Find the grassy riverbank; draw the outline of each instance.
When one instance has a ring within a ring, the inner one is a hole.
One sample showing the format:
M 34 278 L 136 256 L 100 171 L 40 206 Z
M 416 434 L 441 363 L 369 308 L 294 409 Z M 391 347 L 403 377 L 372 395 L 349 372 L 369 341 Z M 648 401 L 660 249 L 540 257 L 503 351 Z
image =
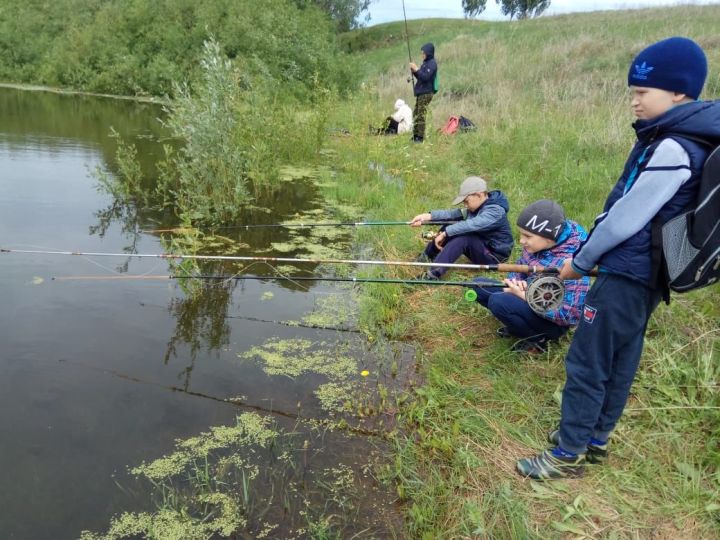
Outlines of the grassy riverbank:
M 543 449 L 545 433 L 557 424 L 567 339 L 540 357 L 515 356 L 508 342 L 495 337 L 496 322 L 481 309 L 463 302 L 456 289 L 368 287 L 362 316 L 366 325 L 380 327 L 392 336 L 413 339 L 421 345 L 419 359 L 426 383 L 405 415 L 407 438 L 397 441 L 397 456 L 387 475 L 397 481 L 398 493 L 407 503 L 409 538 L 493 537 L 713 538 L 720 527 L 720 361 L 720 289 L 715 288 L 675 297 L 671 306 L 660 306 L 650 323 L 642 365 L 627 410 L 612 440 L 611 466 L 592 468 L 583 480 L 541 484 L 523 480 L 513 472 L 515 460 Z M 416 21 L 410 24 L 412 54 L 426 41 L 435 42 L 443 87 L 431 106 L 433 129 L 441 126 L 450 114 L 466 115 L 478 125 L 477 132 L 444 138 L 432 130 L 425 145 L 411 145 L 406 138 L 365 136 L 368 124 L 379 124 L 398 96 L 412 102 L 402 24 L 389 24 L 345 36 L 358 68 L 365 67 L 364 91 L 335 110 L 332 124 L 351 130 L 352 136 L 334 138 L 332 146 L 339 154 L 338 198 L 356 200 L 367 210 L 366 218 L 406 220 L 427 209 L 447 207 L 463 177 L 474 172 L 491 180 L 493 189 L 502 189 L 512 202 L 511 223 L 525 204 L 545 196 L 562 202 L 569 216 L 589 227 L 618 175 L 633 138 L 625 78 L 628 62 L 645 44 L 670 35 L 694 37 L 709 53 L 710 75 L 704 95 L 707 100 L 720 94 L 720 42 L 716 33 L 720 6 L 572 15 L 520 22 Z M 361 233 L 384 259 L 409 259 L 423 247 L 416 229 L 397 227 Z

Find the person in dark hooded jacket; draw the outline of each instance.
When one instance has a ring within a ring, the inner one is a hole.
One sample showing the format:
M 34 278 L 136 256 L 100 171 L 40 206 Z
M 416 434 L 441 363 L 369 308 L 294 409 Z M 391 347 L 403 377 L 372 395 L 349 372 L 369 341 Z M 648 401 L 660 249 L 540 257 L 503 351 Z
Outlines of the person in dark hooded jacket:
M 413 141 L 418 142 L 423 142 L 425 134 L 425 120 L 427 109 L 434 95 L 434 84 L 437 74 L 438 68 L 434 55 L 435 50 L 433 43 L 427 43 L 421 47 L 421 53 L 423 57 L 423 62 L 419 67 L 414 63 L 410 62 L 410 68 L 416 80 L 414 87 L 414 94 L 416 97 L 416 103 L 413 115 L 415 119 L 413 134 Z
M 453 205 L 464 204 L 464 209 L 435 210 L 415 216 L 409 226 L 417 227 L 428 221 L 452 221 L 457 223 L 444 226 L 439 234 L 429 242 L 425 250 L 417 260 L 423 262 L 435 262 L 443 264 L 453 264 L 463 253 L 474 264 L 496 264 L 507 260 L 513 247 L 514 240 L 508 219 L 509 203 L 505 195 L 500 191 L 488 191 L 486 180 L 476 176 L 470 176 L 462 182 L 458 196 L 453 201 Z M 434 267 L 422 277 L 429 279 L 439 279 L 448 269 L 444 267 Z
M 648 321 L 663 296 L 667 284 L 658 282 L 654 276 L 653 247 L 653 224 L 662 225 L 695 204 L 703 168 L 711 147 L 701 141 L 717 145 L 720 141 L 720 102 L 697 101 L 707 77 L 707 59 L 701 47 L 689 38 L 672 37 L 650 45 L 638 54 L 629 67 L 627 83 L 631 90 L 631 106 L 637 121 L 633 124 L 637 140 L 627 159 L 623 172 L 608 197 L 589 235 L 572 257 L 565 260 L 559 275 L 560 279 L 575 279 L 588 274 L 597 266 L 600 274 L 586 296 L 581 319 L 565 359 L 566 380 L 562 395 L 560 425 L 547 436 L 553 447 L 536 456 L 519 460 L 515 468 L 522 476 L 543 480 L 583 475 L 586 462 L 603 464 L 608 454 L 608 441 L 624 410 L 640 361 Z

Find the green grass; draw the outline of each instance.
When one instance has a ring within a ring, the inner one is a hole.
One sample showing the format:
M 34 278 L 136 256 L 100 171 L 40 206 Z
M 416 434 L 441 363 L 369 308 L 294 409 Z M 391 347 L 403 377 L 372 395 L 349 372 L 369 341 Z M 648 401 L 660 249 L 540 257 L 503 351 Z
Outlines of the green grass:
M 559 397 L 564 381 L 563 358 L 570 340 L 564 341 L 539 358 L 518 357 L 509 351 L 509 342 L 493 337 L 497 323 L 485 311 L 461 301 L 458 291 L 447 288 L 412 289 L 367 287 L 361 323 L 419 343 L 419 364 L 426 381 L 403 416 L 406 436 L 396 441 L 396 457 L 388 471 L 406 505 L 409 538 L 485 537 L 716 538 L 720 529 L 720 295 L 717 287 L 675 297 L 671 306 L 660 306 L 651 320 L 641 367 L 628 406 L 612 441 L 610 467 L 592 467 L 584 480 L 544 484 L 521 480 L 513 471 L 515 460 L 545 447 L 544 436 L 559 420 Z M 334 164 L 340 179 L 333 195 L 362 205 L 366 219 L 405 220 L 428 209 L 448 207 L 463 177 L 479 173 L 509 196 L 512 223 L 523 206 L 541 197 L 560 200 L 569 215 L 589 228 L 619 174 L 633 139 L 626 75 L 630 59 L 649 43 L 675 34 L 695 38 L 707 52 L 711 72 L 703 96 L 708 99 L 720 94 L 720 41 L 716 31 L 720 5 L 582 14 L 519 22 L 415 21 L 409 23 L 413 52 L 425 41 L 435 42 L 443 90 L 434 98 L 427 144 L 412 146 L 406 137 L 373 137 L 366 135 L 368 124 L 377 124 L 390 112 L 396 97 L 412 102 L 403 25 L 396 22 L 347 34 L 343 38 L 359 70 L 366 73 L 362 91 L 336 109 L 330 124 L 349 128 L 353 136 L 333 138 Z M 413 257 L 423 247 L 416 228 L 392 227 L 359 232 L 359 241 L 373 245 L 377 256 L 393 260 Z M 477 132 L 450 137 L 439 136 L 436 131 L 452 113 L 467 116 L 478 125 Z

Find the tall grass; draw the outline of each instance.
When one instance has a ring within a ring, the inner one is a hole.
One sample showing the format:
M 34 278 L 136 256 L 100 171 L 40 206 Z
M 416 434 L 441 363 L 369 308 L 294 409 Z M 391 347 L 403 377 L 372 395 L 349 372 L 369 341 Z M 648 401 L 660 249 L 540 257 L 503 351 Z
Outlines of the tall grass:
M 418 343 L 420 367 L 427 381 L 404 416 L 407 437 L 397 439 L 397 459 L 387 471 L 407 505 L 408 535 L 414 538 L 545 538 L 549 537 L 654 538 L 718 538 L 720 527 L 720 297 L 717 287 L 675 297 L 671 306 L 661 306 L 651 320 L 641 367 L 627 409 L 612 439 L 610 466 L 591 468 L 584 480 L 540 484 L 520 479 L 514 472 L 515 461 L 545 447 L 545 433 L 557 425 L 568 338 L 541 357 L 518 357 L 509 350 L 510 342 L 494 338 L 497 322 L 481 308 L 462 302 L 456 290 L 367 288 L 362 321 Z M 430 208 L 448 207 L 464 175 L 481 174 L 510 197 L 512 223 L 523 206 L 542 197 L 561 201 L 568 215 L 589 227 L 617 178 L 633 139 L 626 78 L 629 62 L 646 44 L 671 35 L 688 35 L 706 49 L 711 70 L 704 95 L 709 100 L 720 93 L 720 40 L 717 35 L 720 6 L 676 8 L 582 14 L 516 22 L 414 21 L 409 24 L 412 51 L 426 41 L 435 42 L 443 87 L 431 105 L 431 128 L 439 128 L 450 115 L 464 114 L 478 125 L 478 131 L 447 138 L 432 130 L 425 145 L 413 145 L 405 138 L 365 136 L 368 124 L 380 122 L 398 96 L 412 102 L 402 24 L 393 24 L 362 30 L 343 36 L 347 47 L 366 68 L 365 90 L 337 111 L 334 119 L 356 135 L 331 142 L 339 155 L 337 196 L 358 201 L 366 210 L 366 219 L 407 219 Z M 388 259 L 415 257 L 423 245 L 415 229 L 400 227 L 361 232 L 360 239 Z

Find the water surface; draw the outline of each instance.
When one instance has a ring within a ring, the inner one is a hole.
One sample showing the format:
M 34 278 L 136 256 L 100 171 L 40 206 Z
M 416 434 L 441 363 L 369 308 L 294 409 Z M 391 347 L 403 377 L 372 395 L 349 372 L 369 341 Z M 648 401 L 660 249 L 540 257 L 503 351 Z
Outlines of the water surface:
M 82 530 L 105 531 L 112 516 L 124 511 L 155 510 L 155 501 L 127 475 L 127 468 L 153 460 L 173 450 L 176 440 L 195 436 L 212 426 L 233 424 L 238 414 L 250 411 L 272 416 L 282 429 L 304 432 L 314 456 L 304 461 L 309 470 L 343 463 L 356 472 L 359 490 L 369 493 L 344 530 L 382 538 L 398 527 L 387 490 L 360 473 L 370 454 L 382 445 L 377 438 L 359 436 L 347 431 L 321 433 L 298 423 L 297 418 L 327 418 L 315 391 L 327 378 L 310 372 L 298 376 L 268 375 L 260 359 L 244 353 L 274 340 L 307 340 L 321 350 L 344 350 L 373 375 L 366 379 L 358 375 L 358 385 L 389 376 L 379 374 L 378 355 L 409 364 L 410 358 L 404 349 L 391 347 L 384 352 L 370 350 L 360 334 L 278 324 L 301 319 L 327 305 L 327 298 L 346 298 L 352 291 L 325 284 L 252 281 L 216 285 L 190 297 L 177 280 L 60 280 L 53 277 L 169 274 L 168 261 L 152 259 L 10 254 L 0 254 L 0 329 L 2 348 L 0 355 L 0 461 L 5 465 L 0 480 L 0 533 L 3 538 L 77 538 Z M 110 126 L 138 147 L 143 169 L 149 172 L 161 153 L 162 130 L 156 119 L 164 113 L 156 105 L 0 89 L 0 246 L 8 249 L 160 253 L 164 248 L 159 235 L 136 232 L 173 223 L 169 216 L 118 205 L 98 188 L 91 172 L 97 167 L 113 172 L 116 141 L 110 137 Z M 297 181 L 281 195 L 272 194 L 247 213 L 245 220 L 271 222 L 323 207 L 321 197 L 313 183 Z M 262 229 L 252 233 L 227 233 L 246 246 L 237 254 L 272 253 L 274 242 L 288 242 L 291 232 Z M 269 508 L 263 519 L 276 519 L 278 536 L 298 529 L 302 519 L 283 508 Z M 275 269 L 259 264 L 250 269 L 254 274 L 271 275 Z M 310 488 L 306 499 L 322 502 L 322 490 Z M 267 493 L 260 493 L 257 500 L 275 500 Z M 302 256 L 302 251 L 273 255 Z M 236 404 L 222 401 L 234 397 Z

